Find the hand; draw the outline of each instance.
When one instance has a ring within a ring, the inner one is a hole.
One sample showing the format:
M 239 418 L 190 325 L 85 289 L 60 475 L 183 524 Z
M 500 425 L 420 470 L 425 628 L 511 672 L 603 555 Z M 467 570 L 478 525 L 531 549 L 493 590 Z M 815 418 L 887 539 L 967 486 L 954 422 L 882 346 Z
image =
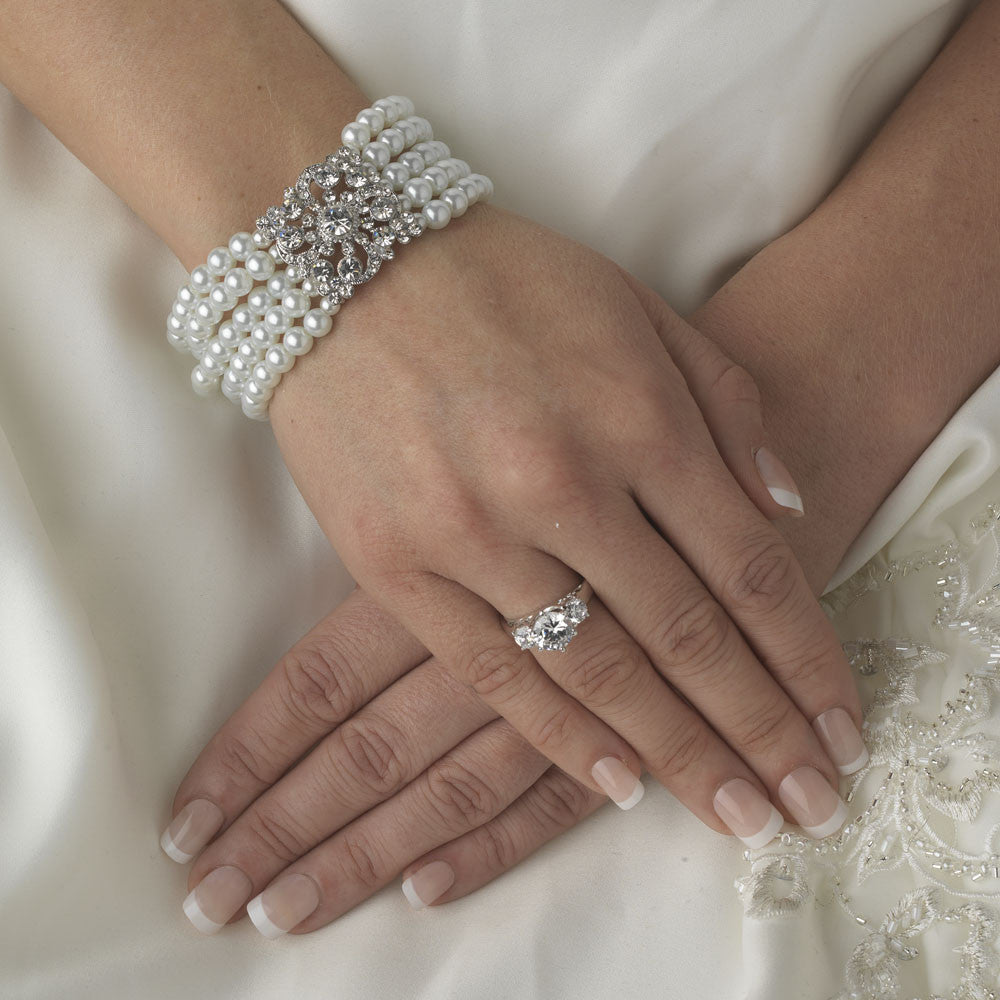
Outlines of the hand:
M 283 380 L 271 404 L 272 422 L 286 461 L 317 518 L 359 583 L 452 671 L 570 776 L 626 806 L 638 801 L 640 762 L 708 825 L 726 831 L 742 808 L 721 787 L 738 792 L 757 825 L 766 800 L 746 790 L 751 786 L 779 796 L 806 827 L 820 833 L 843 811 L 833 789 L 837 773 L 810 722 L 858 728 L 861 710 L 845 659 L 788 546 L 760 510 L 778 513 L 752 464 L 764 436 L 753 381 L 669 310 L 606 258 L 549 230 L 491 206 L 478 206 L 442 234 L 433 234 L 359 293 L 337 317 L 337 331 Z M 582 576 L 594 586 L 591 614 L 566 652 L 522 653 L 502 626 L 496 610 L 514 619 L 567 593 Z M 716 446 L 704 418 L 727 408 L 739 413 L 744 434 Z

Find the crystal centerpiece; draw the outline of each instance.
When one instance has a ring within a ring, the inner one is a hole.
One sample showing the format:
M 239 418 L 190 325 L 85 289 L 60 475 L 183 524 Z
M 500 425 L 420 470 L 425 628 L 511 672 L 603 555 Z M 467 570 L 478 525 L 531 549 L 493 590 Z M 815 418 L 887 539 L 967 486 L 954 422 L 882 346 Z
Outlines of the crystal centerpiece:
M 547 651 L 564 651 L 577 633 L 577 626 L 589 616 L 587 604 L 574 592 L 553 605 L 545 608 L 535 615 L 522 619 L 515 623 L 511 633 L 521 650 L 536 649 Z

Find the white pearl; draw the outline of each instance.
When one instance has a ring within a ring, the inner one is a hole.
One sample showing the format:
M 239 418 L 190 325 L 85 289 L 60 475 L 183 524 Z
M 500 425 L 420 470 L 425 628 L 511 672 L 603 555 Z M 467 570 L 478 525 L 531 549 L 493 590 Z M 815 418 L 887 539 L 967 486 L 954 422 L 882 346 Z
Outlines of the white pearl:
M 316 293 L 317 290 L 315 284 L 311 278 L 306 277 L 301 280 L 301 289 L 307 296 L 311 296 Z
M 455 182 L 455 186 L 465 193 L 470 206 L 476 203 L 480 198 L 480 193 L 479 186 L 469 177 L 464 177 Z
M 302 325 L 306 332 L 315 337 L 320 337 L 326 335 L 330 330 L 332 326 L 332 321 L 329 315 L 319 309 L 311 309 L 302 317 Z
M 288 280 L 293 283 L 300 281 L 304 278 L 306 273 L 305 269 L 302 265 L 294 264 L 289 264 L 285 270 Z
M 310 304 L 308 295 L 300 289 L 291 289 L 283 295 L 281 302 L 282 307 L 288 315 L 294 318 L 300 318 L 308 309 Z
M 440 229 L 445 227 L 451 219 L 451 210 L 447 203 L 439 199 L 435 199 L 427 203 L 423 208 L 421 213 L 426 220 L 429 228 L 434 229 Z
M 407 168 L 411 175 L 419 175 L 429 164 L 426 162 L 421 154 L 411 149 L 405 152 L 399 156 L 397 162 Z
M 207 293 L 215 282 L 214 277 L 206 266 L 200 266 L 193 269 L 190 275 L 190 285 L 199 295 L 203 295 Z
M 234 259 L 227 247 L 216 247 L 209 254 L 207 258 L 207 264 L 208 268 L 214 275 L 221 276 L 235 263 Z
M 185 321 L 191 313 L 191 307 L 181 302 L 175 302 L 172 307 L 172 315 L 182 321 Z
M 441 200 L 448 206 L 451 211 L 452 217 L 458 218 L 467 211 L 469 204 L 467 196 L 460 188 L 454 187 L 448 187 L 441 195 Z
M 393 162 L 384 167 L 382 171 L 382 178 L 391 184 L 395 192 L 401 192 L 404 183 L 410 178 L 410 171 L 401 163 L 397 162 Z
M 231 358 L 229 364 L 229 371 L 234 373 L 241 381 L 249 377 L 250 373 L 257 362 L 256 351 L 254 358 L 248 358 L 239 350 Z
M 263 363 L 258 363 L 254 368 L 251 378 L 257 385 L 266 390 L 273 390 L 280 381 L 281 376 L 281 372 L 271 370 Z
M 212 357 L 224 365 L 227 365 L 230 355 L 234 352 L 232 348 L 220 341 L 218 337 L 213 337 L 206 342 L 204 356 L 202 357 Z
M 223 395 L 232 402 L 238 405 L 241 401 L 242 397 L 242 381 L 233 379 L 233 374 L 230 369 L 222 379 L 220 385 Z
M 401 109 L 401 115 L 405 117 L 413 114 L 415 110 L 414 103 L 410 98 L 400 95 L 391 95 L 389 99 L 395 101 Z
M 263 315 L 274 303 L 274 298 L 265 287 L 257 286 L 250 293 L 247 298 L 247 305 L 255 315 Z
M 460 158 L 452 158 L 452 161 L 458 166 L 459 170 L 458 178 L 468 176 L 471 172 L 471 168 L 468 163 L 468 162 Z
M 237 388 L 241 388 L 248 376 L 245 370 L 237 369 L 230 365 L 223 376 L 222 380 L 224 384 L 228 384 L 233 387 Z
M 259 352 L 265 350 L 277 342 L 279 334 L 271 330 L 264 323 L 258 323 L 252 328 L 248 342 Z
M 209 297 L 210 301 L 222 312 L 232 309 L 236 304 L 238 297 L 237 293 L 226 285 L 221 283 L 215 286 L 211 291 Z
M 414 207 L 421 207 L 433 198 L 434 193 L 432 184 L 425 177 L 420 177 L 412 178 L 403 185 L 403 194 L 411 200 Z
M 370 107 L 362 110 L 356 117 L 356 123 L 368 126 L 371 134 L 376 134 L 384 128 L 386 123 L 384 112 L 375 108 Z
M 221 317 L 222 311 L 212 300 L 204 299 L 199 302 L 194 311 L 194 316 L 207 326 L 214 326 Z
M 259 348 L 257 344 L 252 338 L 248 338 L 241 343 L 237 350 L 237 355 L 249 364 L 250 368 L 260 360 L 266 347 Z M 231 366 L 236 360 L 235 356 L 230 362 Z
M 289 371 L 293 367 L 295 358 L 283 343 L 272 346 L 265 354 L 263 364 L 269 370 L 279 373 L 283 373 Z
M 240 402 L 243 413 L 251 419 L 262 421 L 267 421 L 267 417 L 266 404 L 257 403 L 249 399 L 244 395 Z
M 429 166 L 437 162 L 441 157 L 440 153 L 434 145 L 432 141 L 423 141 L 415 144 L 412 151 L 420 155 L 425 160 L 425 166 Z
M 235 267 L 228 270 L 225 276 L 224 281 L 225 286 L 233 292 L 238 297 L 247 294 L 253 286 L 253 280 L 248 271 L 243 267 Z
M 201 359 L 201 367 L 208 373 L 217 377 L 221 377 L 225 368 L 225 362 L 211 354 L 205 353 Z
M 401 119 L 393 126 L 402 133 L 404 141 L 404 149 L 411 147 L 418 139 L 418 131 L 415 125 L 408 119 Z
M 192 316 L 187 319 L 187 332 L 196 336 L 203 336 L 208 333 L 208 326 L 197 317 Z
M 372 107 L 383 112 L 387 126 L 392 125 L 400 116 L 400 111 L 395 102 L 387 98 L 382 98 L 374 102 Z
M 248 333 L 254 323 L 255 317 L 253 310 L 246 304 L 241 304 L 234 309 L 231 316 L 231 321 L 236 330 L 242 333 Z
M 269 308 L 264 316 L 264 324 L 268 331 L 274 334 L 280 334 L 287 330 L 291 324 L 291 318 L 281 305 Z
M 224 344 L 233 352 L 245 338 L 245 334 L 237 329 L 231 320 L 227 320 L 220 325 L 216 335 L 220 341 Z
M 340 310 L 340 303 L 328 296 L 323 296 L 320 301 L 319 308 L 328 315 L 333 316 Z
M 186 324 L 183 320 L 172 313 L 167 320 L 167 327 L 168 331 L 177 334 L 182 334 L 186 328 Z
M 401 211 L 408 212 L 413 208 L 412 200 L 404 194 L 400 194 L 397 198 Z
M 201 358 L 204 352 L 204 345 L 207 338 L 204 336 L 197 337 L 189 332 L 185 337 L 185 339 L 189 352 L 197 358 Z
M 168 329 L 166 334 L 168 341 L 173 348 L 183 353 L 187 353 L 188 350 L 186 338 L 174 330 Z
M 493 184 L 489 177 L 478 173 L 473 173 L 469 175 L 469 179 L 476 183 L 480 191 L 480 200 L 487 200 L 493 193 Z
M 380 141 L 367 143 L 361 154 L 364 161 L 374 164 L 380 171 L 389 164 L 392 158 L 392 151 L 387 143 Z
M 371 129 L 365 124 L 356 121 L 348 124 L 342 129 L 341 138 L 342 144 L 358 151 L 367 143 L 371 140 Z
M 244 260 L 254 249 L 252 238 L 250 234 L 246 232 L 241 232 L 233 235 L 229 240 L 228 247 L 235 259 L 240 261 Z
M 432 187 L 434 196 L 440 195 L 451 183 L 451 179 L 445 169 L 439 166 L 431 166 L 424 171 L 422 176 L 425 180 L 429 181 Z
M 191 381 L 195 392 L 202 396 L 208 396 L 214 391 L 220 380 L 220 374 L 212 372 L 201 363 L 192 370 Z
M 199 297 L 198 293 L 189 285 L 186 284 L 178 290 L 177 296 L 177 300 L 187 306 L 193 305 Z
M 287 270 L 276 270 L 267 281 L 266 286 L 269 293 L 278 300 L 287 291 L 293 287 L 293 281 L 289 278 Z
M 382 130 L 378 137 L 378 141 L 387 145 L 393 156 L 397 156 L 404 151 L 404 138 L 402 132 L 395 128 L 392 127 Z
M 299 327 L 294 327 L 284 334 L 282 341 L 283 345 L 290 355 L 295 356 L 301 356 L 307 354 L 312 347 L 314 342 L 312 335 Z
M 451 183 L 466 175 L 468 171 L 463 171 L 461 162 L 453 158 L 445 158 L 436 165 L 446 170 Z
M 414 115 L 410 115 L 408 120 L 417 127 L 417 142 L 428 141 L 433 138 L 433 131 L 430 122 L 424 117 Z
M 265 403 L 270 399 L 273 394 L 273 389 L 261 386 L 252 376 L 244 385 L 243 390 L 243 396 L 254 402 L 261 403 Z
M 276 264 L 281 260 L 279 248 L 278 249 L 277 245 L 270 247 L 267 251 L 268 254 Z

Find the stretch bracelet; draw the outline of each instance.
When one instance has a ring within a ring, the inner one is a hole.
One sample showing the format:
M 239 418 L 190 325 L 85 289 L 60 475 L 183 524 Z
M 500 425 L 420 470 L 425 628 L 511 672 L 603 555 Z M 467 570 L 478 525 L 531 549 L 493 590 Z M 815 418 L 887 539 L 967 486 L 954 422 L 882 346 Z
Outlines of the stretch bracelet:
M 471 172 L 467 162 L 452 157 L 447 144 L 433 139 L 430 123 L 413 114 L 413 103 L 404 97 L 387 97 L 362 110 L 341 132 L 342 145 L 324 161 L 305 168 L 294 185 L 284 191 L 282 204 L 268 208 L 257 221 L 254 233 L 239 232 L 207 255 L 206 264 L 193 269 L 186 284 L 180 288 L 167 321 L 167 338 L 173 347 L 198 358 L 192 373 L 192 387 L 203 396 L 219 390 L 253 419 L 266 420 L 269 402 L 282 375 L 332 328 L 332 319 L 357 286 L 373 278 L 385 260 L 394 259 L 394 244 L 410 242 L 429 228 L 442 228 L 476 202 L 488 199 L 494 190 L 489 177 Z

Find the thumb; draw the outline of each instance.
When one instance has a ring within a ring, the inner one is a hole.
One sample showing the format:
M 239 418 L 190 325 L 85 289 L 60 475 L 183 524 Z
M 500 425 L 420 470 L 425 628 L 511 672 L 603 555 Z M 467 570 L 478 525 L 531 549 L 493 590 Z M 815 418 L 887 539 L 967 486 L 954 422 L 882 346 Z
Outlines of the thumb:
M 671 358 L 685 379 L 692 396 L 699 407 L 721 457 L 742 489 L 768 519 L 786 516 L 801 516 L 804 512 L 800 493 L 789 470 L 766 443 L 760 392 L 751 374 L 726 356 L 714 343 L 684 320 L 654 291 L 624 269 L 618 269 L 646 312 Z

